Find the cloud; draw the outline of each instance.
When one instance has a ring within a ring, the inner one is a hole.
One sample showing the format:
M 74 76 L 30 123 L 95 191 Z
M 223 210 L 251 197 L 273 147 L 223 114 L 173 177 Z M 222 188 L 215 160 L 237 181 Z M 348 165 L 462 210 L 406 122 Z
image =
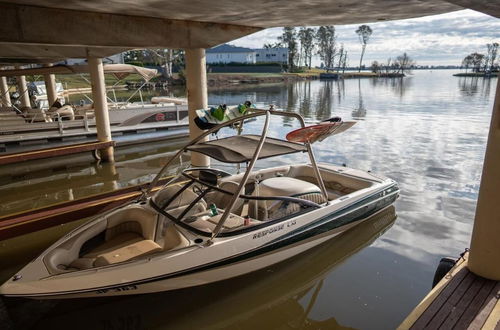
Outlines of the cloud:
M 367 65 L 374 60 L 383 61 L 390 57 L 395 57 L 406 52 L 420 64 L 444 64 L 459 65 L 461 61 L 466 55 L 476 51 L 482 53 L 486 53 L 486 44 L 495 41 L 500 43 L 500 20 L 487 15 L 470 10 L 464 10 L 456 12 L 405 20 L 369 23 L 373 33 L 365 52 L 364 64 Z M 361 46 L 355 31 L 360 24 L 336 26 L 338 42 L 344 44 L 349 56 L 349 64 L 353 66 L 357 65 L 361 50 Z M 260 48 L 266 43 L 274 43 L 282 33 L 282 28 L 270 28 L 234 41 L 235 45 L 254 48 Z M 315 59 L 316 64 L 319 64 L 319 59 Z

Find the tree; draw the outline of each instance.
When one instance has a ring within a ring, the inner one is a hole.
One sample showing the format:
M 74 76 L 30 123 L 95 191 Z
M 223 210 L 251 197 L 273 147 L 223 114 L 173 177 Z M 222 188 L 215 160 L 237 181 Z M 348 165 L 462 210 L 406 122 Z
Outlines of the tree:
M 301 45 L 301 51 L 303 51 L 304 55 L 304 64 L 309 67 L 309 70 L 311 68 L 312 56 L 312 54 L 314 50 L 314 39 L 315 29 L 302 27 L 299 32 L 298 35 Z
M 280 42 L 276 42 L 274 43 L 270 43 L 264 44 L 263 48 L 268 49 L 278 48 L 282 47 L 282 44 Z
M 371 65 L 371 71 L 374 73 L 379 73 L 381 70 L 381 63 L 380 65 L 378 61 L 373 61 Z
M 336 51 L 336 43 L 335 26 L 320 26 L 317 31 L 316 34 L 318 53 L 326 68 L 327 72 L 334 67 L 334 61 L 337 54 Z
M 410 73 L 411 73 L 411 69 L 416 63 L 412 58 L 408 56 L 406 52 L 402 55 L 398 56 L 395 61 L 395 66 L 397 69 L 397 73 L 401 73 L 404 74 L 405 72 Z
M 484 54 L 480 54 L 476 52 L 469 55 L 470 57 L 471 55 L 471 63 L 473 68 L 473 72 L 478 72 L 480 71 L 485 59 L 485 55 Z
M 465 68 L 466 74 L 468 69 L 472 64 L 473 66 L 473 59 L 471 55 L 467 55 L 462 61 L 462 63 L 461 65 Z
M 294 27 L 284 27 L 282 36 L 278 37 L 278 38 L 282 44 L 286 45 L 288 48 L 288 61 L 289 71 L 292 71 L 294 68 L 298 50 L 297 40 L 296 39 L 297 35 Z
M 372 29 L 367 25 L 362 25 L 358 27 L 358 28 L 355 32 L 358 34 L 359 40 L 362 46 L 362 51 L 360 59 L 359 69 L 358 72 L 362 71 L 361 70 L 362 62 L 364 55 L 366 46 L 370 37 L 372 33 Z
M 338 53 L 339 54 L 338 65 L 338 70 L 342 69 L 344 72 L 346 65 L 347 56 L 347 52 L 344 48 L 344 45 L 342 44 Z
M 487 71 L 489 69 L 490 72 L 493 71 L 499 45 L 499 44 L 495 42 L 496 43 L 487 44 L 487 55 L 485 63 L 485 71 Z M 487 67 L 488 65 L 488 60 L 489 62 L 489 68 Z

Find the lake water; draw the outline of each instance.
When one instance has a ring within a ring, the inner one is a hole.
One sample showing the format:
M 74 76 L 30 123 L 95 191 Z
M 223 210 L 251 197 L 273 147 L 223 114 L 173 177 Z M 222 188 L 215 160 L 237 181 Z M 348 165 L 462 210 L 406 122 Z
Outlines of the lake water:
M 209 104 L 236 104 L 248 99 L 262 105 L 274 104 L 279 108 L 301 113 L 310 124 L 334 116 L 357 120 L 357 124 L 346 132 L 313 145 L 317 160 L 371 171 L 390 177 L 399 182 L 402 193 L 394 208 L 340 237 L 289 261 L 240 278 L 193 289 L 134 297 L 62 302 L 6 301 L 12 323 L 18 327 L 90 329 L 187 329 L 198 328 L 221 329 L 322 329 L 329 328 L 394 329 L 430 290 L 434 271 L 442 256 L 456 257 L 469 246 L 487 136 L 497 79 L 458 78 L 451 76 L 455 71 L 437 71 L 417 71 L 404 79 L 353 79 L 342 81 L 306 81 L 288 84 L 248 86 L 209 91 Z M 183 141 L 171 144 L 157 143 L 142 147 L 130 147 L 117 150 L 115 164 L 90 165 L 91 158 L 83 156 L 60 160 L 40 161 L 21 166 L 0 168 L 0 213 L 4 214 L 151 180 L 151 175 Z M 74 224 L 0 242 L 0 256 L 2 281 Z M 271 124 L 271 136 L 282 136 L 299 123 L 279 119 Z M 258 167 L 306 161 L 299 154 L 259 163 Z M 256 132 L 258 121 L 245 126 L 246 132 Z

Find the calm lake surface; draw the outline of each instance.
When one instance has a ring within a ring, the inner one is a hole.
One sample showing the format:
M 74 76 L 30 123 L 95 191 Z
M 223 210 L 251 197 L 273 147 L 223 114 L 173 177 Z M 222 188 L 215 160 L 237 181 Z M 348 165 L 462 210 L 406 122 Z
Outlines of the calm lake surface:
M 452 76 L 454 70 L 418 71 L 403 79 L 354 79 L 342 81 L 307 81 L 288 84 L 245 86 L 229 89 L 209 91 L 209 104 L 235 104 L 250 100 L 263 106 L 273 104 L 280 108 L 300 113 L 311 123 L 334 116 L 357 120 L 357 124 L 346 132 L 313 145 L 317 161 L 339 164 L 383 174 L 399 182 L 401 193 L 395 207 L 321 246 L 286 262 L 240 278 L 197 288 L 134 297 L 58 302 L 6 301 L 11 323 L 20 328 L 55 329 L 189 329 L 198 328 L 221 329 L 351 329 L 394 329 L 430 290 L 434 271 L 442 256 L 457 256 L 469 246 L 487 136 L 497 79 L 458 78 Z M 85 156 L 34 162 L 26 165 L 0 168 L 0 214 L 6 214 L 148 181 L 152 175 L 184 141 L 157 143 L 120 149 L 116 153 L 116 164 L 91 165 L 91 157 Z M 7 278 L 76 223 L 0 242 L 0 280 Z M 283 137 L 288 131 L 298 126 L 297 122 L 279 119 L 271 123 L 271 136 Z M 258 167 L 305 162 L 301 154 L 258 163 Z M 258 133 L 256 121 L 245 125 L 245 131 Z M 8 320 L 2 311 L 0 319 Z

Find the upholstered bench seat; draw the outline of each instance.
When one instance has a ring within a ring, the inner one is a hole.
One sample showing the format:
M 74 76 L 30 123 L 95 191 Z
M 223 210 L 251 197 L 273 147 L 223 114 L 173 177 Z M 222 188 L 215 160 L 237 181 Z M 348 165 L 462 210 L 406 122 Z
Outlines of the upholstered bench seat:
M 146 254 L 157 252 L 162 250 L 161 246 L 151 240 L 142 240 L 113 250 L 99 255 L 94 262 L 94 266 L 97 267 L 113 264 L 130 260 L 134 258 L 142 256 Z

